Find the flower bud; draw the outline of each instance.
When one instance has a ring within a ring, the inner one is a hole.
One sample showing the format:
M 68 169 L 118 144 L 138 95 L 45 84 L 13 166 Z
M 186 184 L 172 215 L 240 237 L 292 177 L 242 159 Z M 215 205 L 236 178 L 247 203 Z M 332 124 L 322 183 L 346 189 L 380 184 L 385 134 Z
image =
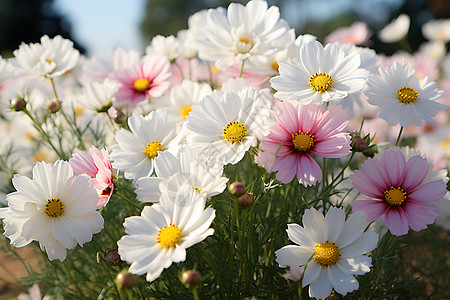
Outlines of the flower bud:
M 47 110 L 51 113 L 55 113 L 59 111 L 60 109 L 60 102 L 56 99 L 51 99 L 53 100 L 48 100 L 46 104 Z
M 187 288 L 194 288 L 199 285 L 201 281 L 201 277 L 200 273 L 194 270 L 187 270 L 182 274 L 181 281 Z
M 249 193 L 242 195 L 238 200 L 238 202 L 239 206 L 244 207 L 250 207 L 253 203 L 253 195 L 250 193 Z
M 366 141 L 359 136 L 352 136 L 351 141 L 351 151 L 356 152 L 362 152 L 366 150 L 368 145 L 367 145 Z
M 117 111 L 114 116 L 114 120 L 117 124 L 121 124 L 125 122 L 126 120 L 126 115 L 119 111 Z
M 10 108 L 15 111 L 20 111 L 24 110 L 26 106 L 26 102 L 23 98 L 19 97 L 14 97 L 10 102 Z
M 119 272 L 115 280 L 115 282 L 118 288 L 121 289 L 130 289 L 137 285 L 137 280 L 135 276 L 133 274 L 129 273 L 127 269 L 123 269 L 120 273 Z
M 116 249 L 111 251 L 105 255 L 105 261 L 106 261 L 112 265 L 119 265 L 121 261 L 120 255 L 118 254 L 118 250 Z
M 229 186 L 229 190 L 231 194 L 237 197 L 239 197 L 245 194 L 245 185 L 240 182 L 234 182 Z

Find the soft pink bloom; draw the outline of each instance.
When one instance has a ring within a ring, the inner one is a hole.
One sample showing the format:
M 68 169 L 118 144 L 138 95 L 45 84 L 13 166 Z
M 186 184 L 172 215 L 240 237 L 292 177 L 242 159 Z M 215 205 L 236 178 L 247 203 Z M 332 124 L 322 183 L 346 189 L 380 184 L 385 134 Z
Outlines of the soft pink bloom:
M 305 186 L 314 185 L 317 181 L 321 181 L 322 173 L 321 169 L 315 160 L 311 157 L 310 153 L 320 157 L 338 158 L 343 157 L 350 153 L 350 138 L 349 134 L 343 131 L 349 121 L 347 114 L 341 106 L 334 106 L 325 112 L 323 107 L 315 104 L 303 105 L 298 105 L 297 109 L 289 102 L 285 101 L 276 104 L 274 108 L 274 113 L 278 123 L 273 127 L 268 135 L 261 143 L 261 148 L 265 155 L 272 155 L 275 159 L 271 167 L 272 171 L 278 171 L 277 175 L 277 179 L 284 183 L 289 183 L 297 175 L 298 182 Z
M 424 182 L 429 172 L 429 165 L 426 160 L 419 155 L 415 155 L 407 160 L 400 150 L 390 150 L 383 153 L 381 161 L 376 158 L 370 158 L 364 162 L 360 169 L 350 176 L 353 185 L 360 193 L 378 200 L 358 200 L 352 203 L 353 211 L 364 211 L 368 216 L 368 222 L 373 221 L 383 215 L 385 224 L 393 234 L 398 236 L 406 234 L 410 228 L 415 231 L 423 230 L 437 218 L 438 212 L 434 202 L 443 198 L 446 193 L 446 185 L 443 180 Z
M 112 78 L 119 82 L 123 85 L 116 94 L 116 104 L 131 102 L 130 103 L 133 108 L 138 103 L 143 101 L 151 97 L 161 97 L 171 84 L 169 80 L 171 73 L 169 72 L 170 64 L 166 57 L 154 55 L 146 55 L 141 62 L 138 62 L 121 71 L 117 72 Z
M 366 45 L 372 33 L 364 22 L 355 22 L 349 27 L 339 28 L 328 35 L 325 39 L 325 43 L 333 43 L 338 42 L 343 44 L 347 43 L 351 43 L 357 45 Z
M 107 204 L 114 191 L 114 184 L 113 180 L 114 178 L 111 163 L 109 159 L 109 154 L 106 148 L 100 150 L 93 146 L 90 149 L 90 154 L 84 151 L 78 150 L 69 161 L 69 162 L 73 169 L 78 174 L 86 174 L 94 179 L 94 187 L 97 191 L 100 199 L 97 204 L 97 207 L 101 207 Z

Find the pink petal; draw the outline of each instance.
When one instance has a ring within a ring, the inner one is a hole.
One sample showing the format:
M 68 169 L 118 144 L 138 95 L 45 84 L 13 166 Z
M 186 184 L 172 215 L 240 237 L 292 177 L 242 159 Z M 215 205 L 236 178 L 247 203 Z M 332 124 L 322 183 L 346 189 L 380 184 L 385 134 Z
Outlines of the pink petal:
M 98 170 L 95 164 L 93 159 L 88 153 L 84 151 L 78 150 L 73 154 L 71 159 L 69 159 L 69 162 L 72 167 L 73 170 L 78 174 L 86 174 L 92 178 L 96 176 Z
M 389 150 L 384 153 L 381 160 L 381 163 L 385 170 L 392 186 L 395 187 L 400 187 L 403 181 L 406 165 L 406 160 L 404 156 L 401 151 L 393 150 Z
M 338 158 L 344 157 L 350 153 L 350 137 L 348 133 L 343 133 L 321 141 L 314 144 L 310 152 L 321 157 Z
M 383 201 L 373 200 L 358 200 L 351 203 L 352 209 L 353 212 L 358 211 L 362 211 L 368 216 L 367 219 L 368 222 L 371 222 L 375 220 L 382 215 L 385 214 L 388 208 L 388 204 Z
M 278 171 L 276 178 L 283 183 L 287 183 L 291 182 L 295 175 L 296 169 L 296 156 L 294 155 L 288 155 L 288 156 L 277 158 L 276 159 L 272 167 L 272 170 Z
M 341 131 L 345 129 L 345 128 L 349 122 L 348 113 L 340 106 L 332 106 L 328 111 L 323 114 L 317 125 L 317 130 L 315 133 L 319 138 L 329 136 Z
M 384 197 L 384 190 L 367 177 L 366 174 L 356 169 L 355 173 L 350 175 L 350 177 L 353 187 L 354 187 L 360 192 L 372 198 L 379 199 L 383 199 Z
M 294 106 L 290 103 L 286 101 L 282 102 L 280 102 L 276 104 L 274 108 L 275 116 L 279 124 L 284 127 L 287 131 L 291 133 L 295 133 L 298 132 L 297 123 L 298 119 L 297 115 L 297 111 Z
M 311 156 L 307 154 L 303 154 L 298 158 L 297 165 L 297 178 L 299 183 L 304 185 L 305 187 L 311 185 L 315 185 L 317 181 L 321 182 L 322 176 L 322 172 L 319 166 L 315 160 Z
M 360 169 L 367 177 L 372 183 L 376 185 L 379 190 L 383 192 L 391 187 L 391 183 L 389 179 L 388 175 L 385 169 L 379 160 L 373 158 L 369 158 L 361 165 Z
M 416 187 L 421 184 L 427 175 L 429 170 L 429 166 L 426 160 L 418 155 L 408 159 L 405 170 L 404 180 L 401 186 L 406 191 L 410 190 Z
M 404 211 L 402 207 L 390 206 L 385 215 L 384 221 L 386 226 L 387 226 L 393 235 L 399 236 L 407 234 L 409 229 L 408 224 L 408 220 Z
M 411 191 L 407 194 L 408 200 L 413 201 L 426 202 L 437 201 L 443 198 L 447 192 L 446 185 L 443 180 L 435 180 L 437 181 L 428 182 L 424 184 L 418 186 Z
M 409 203 L 403 206 L 407 219 L 408 219 L 408 223 L 412 230 L 417 231 L 427 228 L 427 225 L 432 224 L 438 215 L 437 208 L 433 204 L 429 203 L 422 203 L 415 202 Z
M 318 118 L 322 115 L 323 111 L 323 107 L 319 105 L 314 104 L 310 104 L 308 105 L 304 105 L 300 106 L 298 113 L 298 125 L 299 131 L 303 132 L 307 132 L 311 133 L 316 131 L 317 124 Z

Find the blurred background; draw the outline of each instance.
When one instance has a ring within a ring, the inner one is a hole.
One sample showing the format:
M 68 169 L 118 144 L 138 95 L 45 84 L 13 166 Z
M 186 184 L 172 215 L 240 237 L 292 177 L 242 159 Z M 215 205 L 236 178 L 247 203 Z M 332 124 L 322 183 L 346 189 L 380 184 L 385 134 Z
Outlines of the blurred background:
M 231 1 L 217 0 L 105 0 L 0 0 L 0 55 L 9 58 L 22 42 L 38 42 L 41 36 L 46 34 L 52 37 L 58 34 L 73 41 L 80 51 L 89 56 L 103 56 L 106 51 L 120 46 L 128 50 L 133 49 L 142 52 L 153 36 L 160 34 L 166 36 L 172 34 L 176 35 L 178 30 L 187 28 L 187 17 L 200 10 L 220 6 L 227 7 Z M 450 0 L 269 0 L 268 4 L 280 7 L 281 14 L 296 31 L 296 35 L 309 33 L 317 36 L 320 41 L 328 34 L 339 27 L 348 26 L 357 20 L 365 21 L 374 33 L 401 13 L 405 13 L 411 16 L 411 26 L 407 39 L 415 51 L 423 40 L 420 29 L 422 25 L 431 19 L 450 17 Z M 378 52 L 383 52 L 389 55 L 397 50 L 398 46 L 394 44 L 384 44 L 374 35 L 370 46 Z M 247 3 L 239 0 L 233 2 Z

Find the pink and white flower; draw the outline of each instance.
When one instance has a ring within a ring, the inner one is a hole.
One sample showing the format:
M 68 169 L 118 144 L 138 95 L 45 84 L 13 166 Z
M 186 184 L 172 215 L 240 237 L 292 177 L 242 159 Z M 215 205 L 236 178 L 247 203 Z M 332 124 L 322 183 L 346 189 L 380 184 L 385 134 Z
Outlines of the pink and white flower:
M 434 202 L 443 198 L 447 192 L 444 180 L 440 179 L 424 182 L 429 172 L 429 165 L 425 159 L 418 155 L 406 159 L 403 153 L 397 150 L 390 150 L 383 153 L 382 159 L 370 158 L 355 173 L 349 176 L 353 185 L 359 192 L 376 200 L 357 200 L 352 205 L 354 211 L 364 211 L 368 216 L 368 222 L 373 221 L 383 215 L 385 224 L 393 234 L 398 236 L 406 234 L 410 228 L 415 231 L 423 230 L 437 218 L 438 212 Z
M 355 45 L 363 45 L 367 43 L 372 33 L 368 28 L 367 24 L 363 22 L 354 22 L 351 26 L 347 27 L 339 28 L 328 35 L 325 39 L 325 44 L 338 42 L 343 44 L 347 43 L 351 43 Z
M 99 195 L 99 200 L 97 203 L 97 207 L 105 206 L 108 202 L 114 191 L 114 177 L 111 163 L 109 159 L 109 154 L 106 148 L 99 150 L 94 146 L 90 146 L 90 154 L 84 151 L 78 150 L 69 161 L 70 164 L 75 172 L 79 174 L 86 174 L 94 179 L 94 187 L 97 191 Z
M 305 105 L 297 105 L 296 109 L 291 103 L 284 101 L 275 105 L 274 111 L 278 124 L 275 125 L 267 136 L 261 143 L 261 150 L 272 155 L 275 159 L 271 167 L 272 171 L 278 171 L 277 179 L 284 183 L 290 183 L 296 174 L 299 182 L 305 186 L 312 185 L 321 181 L 322 172 L 316 161 L 312 158 L 310 154 L 323 157 L 336 158 L 343 157 L 350 153 L 350 138 L 349 134 L 343 131 L 349 121 L 347 114 L 341 106 L 333 106 L 328 111 L 324 111 L 324 107 L 313 104 Z

